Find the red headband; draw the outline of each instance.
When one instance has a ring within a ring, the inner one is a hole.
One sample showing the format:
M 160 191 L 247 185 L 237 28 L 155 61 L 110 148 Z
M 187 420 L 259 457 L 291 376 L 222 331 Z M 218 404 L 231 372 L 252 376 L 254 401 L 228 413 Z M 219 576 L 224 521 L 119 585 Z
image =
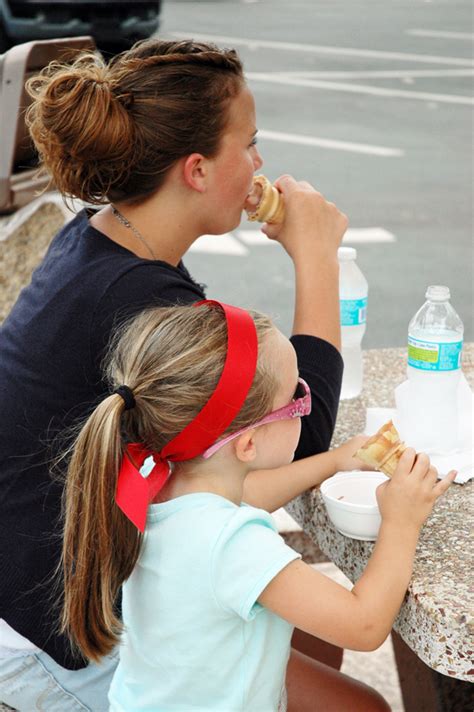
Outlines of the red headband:
M 249 313 L 242 309 L 212 300 L 202 300 L 193 306 L 210 305 L 223 309 L 227 323 L 227 352 L 223 370 L 216 388 L 211 397 L 191 423 L 158 453 L 146 450 L 140 443 L 129 444 L 124 455 L 117 481 L 116 503 L 142 533 L 145 529 L 147 506 L 165 484 L 170 472 L 169 462 L 183 461 L 194 458 L 203 452 L 222 435 L 241 410 L 253 381 L 256 369 L 258 352 L 258 341 L 254 322 Z M 143 476 L 140 471 L 146 459 L 152 456 L 155 464 L 149 476 Z

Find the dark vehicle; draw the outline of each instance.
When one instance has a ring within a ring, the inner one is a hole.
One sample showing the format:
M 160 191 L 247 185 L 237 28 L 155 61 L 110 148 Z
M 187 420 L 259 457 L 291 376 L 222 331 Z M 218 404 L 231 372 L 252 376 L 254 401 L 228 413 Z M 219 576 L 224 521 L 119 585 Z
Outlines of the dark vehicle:
M 94 38 L 99 49 L 113 53 L 129 48 L 137 40 L 147 38 L 158 30 L 162 0 L 0 0 L 0 53 L 14 45 L 32 40 L 37 40 L 88 35 Z

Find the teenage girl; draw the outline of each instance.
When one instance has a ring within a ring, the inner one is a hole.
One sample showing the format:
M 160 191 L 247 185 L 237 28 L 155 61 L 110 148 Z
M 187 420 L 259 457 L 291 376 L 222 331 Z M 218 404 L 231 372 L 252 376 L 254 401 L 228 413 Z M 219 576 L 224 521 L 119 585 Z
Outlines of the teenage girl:
M 92 204 L 61 230 L 0 330 L 0 699 L 18 709 L 30 711 L 36 699 L 47 700 L 48 712 L 84 709 L 105 711 L 107 690 L 116 661 L 113 655 L 98 666 L 71 656 L 67 638 L 58 634 L 50 582 L 60 557 L 59 515 L 62 487 L 49 476 L 54 436 L 88 413 L 106 391 L 101 365 L 106 347 L 118 323 L 152 305 L 189 304 L 205 297 L 202 286 L 190 276 L 181 259 L 201 234 L 223 234 L 238 227 L 256 173 L 263 164 L 256 145 L 257 124 L 253 97 L 245 82 L 237 52 L 191 41 L 170 42 L 152 39 L 115 58 L 108 66 L 95 54 L 80 55 L 72 65 L 54 63 L 28 84 L 33 100 L 27 123 L 41 158 L 57 190 Z M 287 205 L 285 223 L 278 229 L 263 228 L 283 245 L 295 266 L 295 311 L 292 340 L 301 374 L 311 388 L 313 408 L 303 427 L 295 459 L 328 450 L 335 422 L 342 374 L 340 353 L 337 250 L 347 225 L 347 217 L 308 184 L 283 175 L 277 183 Z
M 427 456 L 407 448 L 392 479 L 376 490 L 383 523 L 367 569 L 350 592 L 313 569 L 283 542 L 269 513 L 335 472 L 361 466 L 352 454 L 365 438 L 357 437 L 335 450 L 292 463 L 300 435 L 301 419 L 311 412 L 310 390 L 299 374 L 294 346 L 264 316 L 211 301 L 190 307 L 148 310 L 130 323 L 113 350 L 107 367 L 110 391 L 87 420 L 72 449 L 66 487 L 63 562 L 65 592 L 62 625 L 84 656 L 97 661 L 120 641 L 120 660 L 109 694 L 111 712 L 276 712 L 287 708 L 292 712 L 365 712 L 390 709 L 382 699 L 334 670 L 329 678 L 308 660 L 290 658 L 290 640 L 294 625 L 337 645 L 358 650 L 374 650 L 390 632 L 408 585 L 419 533 L 437 498 L 449 488 L 454 473 L 439 482 Z M 123 623 L 118 619 L 113 605 L 123 584 Z

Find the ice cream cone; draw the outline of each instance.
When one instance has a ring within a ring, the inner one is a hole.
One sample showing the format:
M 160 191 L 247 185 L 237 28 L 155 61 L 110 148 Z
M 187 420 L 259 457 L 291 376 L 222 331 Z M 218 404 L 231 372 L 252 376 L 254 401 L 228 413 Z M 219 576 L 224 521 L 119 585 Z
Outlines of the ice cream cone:
M 375 435 L 370 438 L 354 455 L 368 465 L 378 470 L 391 477 L 394 473 L 401 455 L 406 448 L 405 444 L 401 441 L 398 432 L 391 420 L 382 426 Z
M 272 223 L 279 223 L 283 222 L 284 216 L 284 209 L 283 198 L 277 189 L 270 182 L 264 175 L 254 176 L 254 190 L 259 192 L 259 201 L 255 208 L 247 211 L 249 221 L 254 221 Z

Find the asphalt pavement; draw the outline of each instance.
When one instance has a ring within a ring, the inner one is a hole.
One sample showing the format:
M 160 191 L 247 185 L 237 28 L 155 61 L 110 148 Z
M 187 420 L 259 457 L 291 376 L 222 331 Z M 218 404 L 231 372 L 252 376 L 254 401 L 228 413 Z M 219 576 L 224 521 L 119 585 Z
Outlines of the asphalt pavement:
M 205 1 L 165 0 L 161 37 L 194 37 L 237 49 L 243 60 L 249 84 L 256 98 L 260 151 L 264 159 L 264 173 L 272 179 L 285 172 L 309 181 L 348 215 L 351 225 L 344 241 L 358 250 L 358 263 L 370 283 L 365 348 L 405 346 L 408 321 L 423 302 L 428 284 L 446 284 L 451 288 L 452 303 L 465 323 L 465 340 L 474 340 L 473 311 L 472 173 L 472 79 L 473 75 L 471 7 L 468 1 L 432 0 L 344 2 L 340 0 L 227 0 Z M 253 224 L 243 220 L 239 230 L 224 237 L 201 239 L 186 260 L 196 279 L 208 285 L 208 295 L 271 313 L 284 332 L 291 332 L 293 305 L 293 272 L 291 262 L 280 246 L 266 241 Z

